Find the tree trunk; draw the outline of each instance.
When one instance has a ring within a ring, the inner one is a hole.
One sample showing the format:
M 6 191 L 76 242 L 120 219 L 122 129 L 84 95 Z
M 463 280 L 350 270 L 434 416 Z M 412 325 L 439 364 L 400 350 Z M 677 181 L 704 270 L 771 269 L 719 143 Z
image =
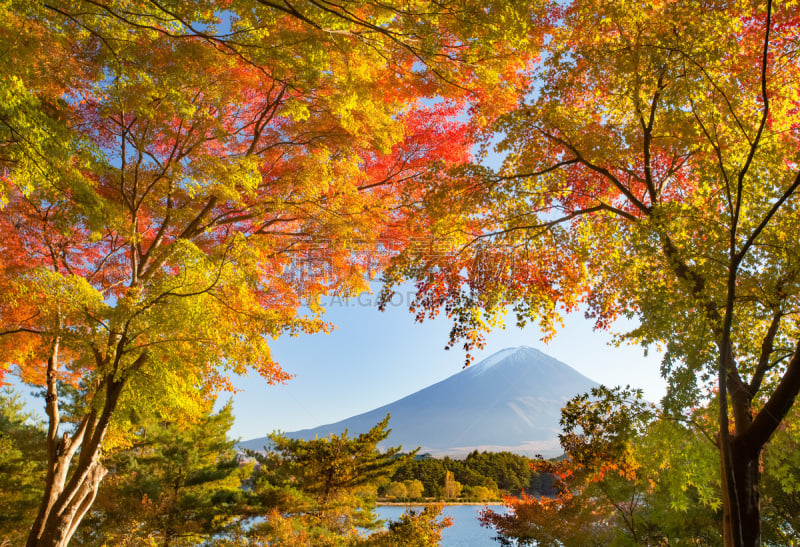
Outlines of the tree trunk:
M 50 437 L 48 441 L 49 465 L 43 500 L 36 520 L 26 543 L 26 547 L 62 547 L 68 545 L 82 519 L 93 503 L 101 482 L 107 471 L 100 461 L 102 442 L 107 431 L 125 382 L 106 377 L 104 407 L 100 415 L 93 411 L 84 417 L 70 439 L 66 434 L 59 442 L 54 434 L 58 423 L 57 403 L 54 398 L 48 399 L 49 413 L 51 418 Z M 77 462 L 71 470 L 70 465 L 77 453 Z
M 785 418 L 800 392 L 800 341 L 797 341 L 793 354 L 779 383 L 757 414 L 751 418 L 750 405 L 751 396 L 744 394 L 755 393 L 760 386 L 760 377 L 746 389 L 735 381 L 731 397 L 736 418 L 736 435 L 725 436 L 727 421 L 720 419 L 720 446 L 722 469 L 722 488 L 724 512 L 723 530 L 726 547 L 747 547 L 760 546 L 760 498 L 759 493 L 760 471 L 760 454 L 776 429 Z M 720 395 L 725 386 L 721 383 Z M 720 397 L 721 406 L 725 399 Z M 728 454 L 725 458 L 726 446 Z
M 34 529 L 28 539 L 26 547 L 64 547 L 68 545 L 83 517 L 93 503 L 101 481 L 107 471 L 100 463 L 95 461 L 90 464 L 78 481 L 70 481 L 71 484 L 56 497 L 50 496 L 43 504 L 42 510 L 44 517 Z
M 759 458 L 761 450 L 754 450 L 735 437 L 731 441 L 731 468 L 727 469 L 725 465 L 725 457 L 721 458 L 722 462 L 723 523 L 724 545 L 728 547 L 757 547 L 761 545 L 760 508 L 760 499 L 759 484 L 761 475 Z M 733 487 L 733 491 L 726 485 L 730 483 Z M 728 481 L 729 476 L 732 480 Z

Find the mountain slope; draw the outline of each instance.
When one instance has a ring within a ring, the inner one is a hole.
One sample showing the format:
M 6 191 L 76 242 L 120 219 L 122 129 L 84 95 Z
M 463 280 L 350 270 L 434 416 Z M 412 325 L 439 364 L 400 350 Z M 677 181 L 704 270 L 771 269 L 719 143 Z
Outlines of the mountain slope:
M 462 456 L 475 449 L 496 451 L 505 450 L 528 455 L 536 453 L 551 456 L 559 453 L 558 441 L 560 409 L 569 398 L 589 390 L 597 384 L 563 363 L 535 349 L 523 346 L 501 350 L 488 358 L 446 379 L 390 404 L 336 423 L 286 434 L 295 438 L 311 438 L 349 431 L 350 436 L 368 430 L 390 412 L 392 432 L 384 446 L 401 445 L 408 450 L 421 446 L 421 451 L 436 455 Z M 267 443 L 266 437 L 239 443 L 243 448 L 260 449 Z

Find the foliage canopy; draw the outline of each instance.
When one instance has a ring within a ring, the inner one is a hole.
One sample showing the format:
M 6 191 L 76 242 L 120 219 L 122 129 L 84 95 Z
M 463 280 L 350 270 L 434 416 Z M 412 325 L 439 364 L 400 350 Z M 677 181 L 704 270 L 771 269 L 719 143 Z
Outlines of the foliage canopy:
M 666 405 L 679 412 L 705 398 L 704 384 L 717 383 L 720 464 L 722 468 L 725 533 L 729 545 L 759 544 L 758 456 L 800 392 L 800 333 L 798 329 L 800 290 L 798 232 L 800 227 L 797 101 L 799 67 L 796 1 L 653 2 L 599 2 L 580 0 L 549 5 L 540 63 L 532 68 L 516 108 L 499 118 L 493 129 L 500 134 L 496 150 L 504 155 L 497 170 L 478 164 L 440 175 L 415 219 L 426 227 L 435 253 L 425 253 L 421 246 L 407 250 L 386 277 L 391 284 L 412 277 L 419 290 L 414 309 L 420 319 L 444 309 L 455 320 L 450 343 L 463 340 L 467 349 L 482 343 L 480 333 L 501 321 L 511 306 L 519 324 L 537 320 L 548 336 L 554 334 L 563 313 L 583 308 L 598 328 L 608 328 L 617 317 L 636 318 L 641 326 L 619 339 L 666 349 L 663 372 L 670 385 Z
M 64 545 L 90 505 L 105 472 L 99 452 L 126 445 L 134 427 L 129 417 L 133 411 L 162 415 L 200 416 L 213 392 L 230 388 L 229 374 L 255 371 L 274 384 L 290 378 L 270 356 L 268 340 L 280 335 L 326 330 L 318 297 L 329 292 L 346 296 L 365 289 L 365 280 L 407 237 L 402 222 L 409 211 L 399 205 L 421 196 L 420 175 L 432 164 L 453 164 L 468 159 L 470 132 L 513 102 L 514 80 L 528 61 L 511 53 L 510 30 L 491 23 L 482 3 L 351 2 L 345 5 L 305 1 L 284 4 L 262 1 L 57 0 L 52 2 L 3 2 L 0 11 L 3 50 L 0 83 L 0 231 L 0 375 L 11 370 L 27 382 L 46 388 L 48 472 L 43 503 L 28 545 Z M 61 425 L 59 381 L 73 386 L 79 394 L 72 427 Z M 509 21 L 525 21 L 529 8 L 498 6 L 497 14 Z M 481 113 L 470 126 L 452 119 L 469 105 Z M 528 31 L 517 25 L 513 42 L 529 42 Z

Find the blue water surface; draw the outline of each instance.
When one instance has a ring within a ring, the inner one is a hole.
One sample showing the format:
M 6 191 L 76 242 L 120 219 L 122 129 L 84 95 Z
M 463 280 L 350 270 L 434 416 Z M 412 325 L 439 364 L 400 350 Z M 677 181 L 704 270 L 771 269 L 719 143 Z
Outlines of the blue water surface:
M 492 539 L 495 534 L 493 529 L 482 527 L 477 518 L 485 506 L 481 505 L 450 505 L 443 508 L 442 515 L 450 517 L 454 521 L 452 525 L 443 531 L 441 547 L 496 547 L 500 545 Z M 396 520 L 409 508 L 421 511 L 423 507 L 415 506 L 378 506 L 377 511 L 381 519 Z M 497 512 L 503 512 L 504 508 L 502 505 L 489 505 L 488 507 Z

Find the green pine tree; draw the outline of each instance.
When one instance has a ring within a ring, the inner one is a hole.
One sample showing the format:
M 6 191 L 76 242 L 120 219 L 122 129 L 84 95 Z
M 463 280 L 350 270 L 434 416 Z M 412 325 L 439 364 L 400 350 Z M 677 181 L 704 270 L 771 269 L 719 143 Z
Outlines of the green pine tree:
M 24 411 L 24 404 L 20 399 L 20 395 L 7 386 L 0 391 L 0 486 L 0 546 L 7 539 L 11 545 L 23 542 L 32 525 L 42 494 L 42 485 L 44 481 L 46 455 L 44 451 L 46 432 L 31 414 Z
M 369 540 L 361 536 L 364 530 L 375 530 L 382 524 L 375 513 L 377 486 L 388 483 L 399 466 L 411 460 L 416 453 L 401 455 L 399 446 L 380 452 L 376 446 L 389 435 L 388 416 L 369 431 L 351 439 L 347 433 L 309 440 L 292 439 L 280 434 L 269 435 L 272 445 L 265 454 L 251 453 L 261 463 L 254 482 L 254 490 L 264 506 L 272 509 L 264 521 L 254 527 L 250 540 L 282 545 L 353 546 Z M 402 545 L 402 536 L 439 537 L 440 530 L 448 524 L 437 520 L 439 512 L 427 512 L 424 516 L 410 515 L 371 536 L 382 545 Z
M 230 402 L 217 413 L 207 412 L 196 422 L 189 425 L 165 421 L 142 423 L 134 445 L 113 455 L 107 465 L 111 472 L 101 487 L 92 512 L 84 522 L 75 538 L 78 543 L 88 545 L 130 545 L 153 544 L 165 546 L 193 545 L 222 533 L 240 519 L 243 509 L 244 493 L 240 487 L 251 471 L 251 466 L 241 466 L 234 447 L 235 442 L 227 437 L 233 422 L 232 409 Z

